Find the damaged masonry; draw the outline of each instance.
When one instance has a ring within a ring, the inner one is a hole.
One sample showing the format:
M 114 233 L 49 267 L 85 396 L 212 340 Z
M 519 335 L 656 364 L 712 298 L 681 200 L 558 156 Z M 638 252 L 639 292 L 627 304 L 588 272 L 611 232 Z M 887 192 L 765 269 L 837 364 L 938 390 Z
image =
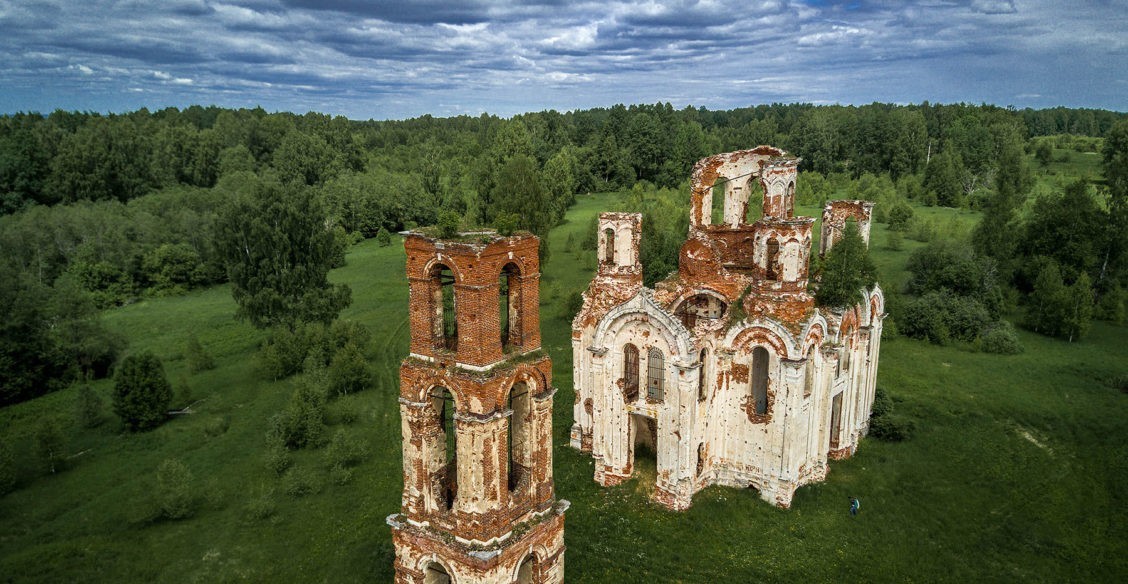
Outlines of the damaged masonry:
M 793 216 L 798 159 L 775 147 L 762 147 L 717 155 L 699 161 L 693 168 L 689 236 L 681 250 L 678 271 L 651 289 L 643 287 L 639 253 L 641 214 L 603 213 L 598 220 L 598 270 L 584 297 L 583 307 L 574 319 L 572 339 L 576 398 L 570 445 L 594 456 L 596 481 L 607 487 L 632 477 L 637 447 L 644 446 L 656 453 L 657 477 L 652 499 L 676 511 L 689 508 L 694 493 L 712 484 L 756 488 L 765 500 L 787 508 L 798 486 L 825 479 L 828 459 L 849 457 L 867 430 L 878 364 L 884 302 L 880 287 L 864 291 L 864 302 L 840 311 L 816 306 L 807 289 L 813 218 Z M 819 252 L 824 255 L 840 236 L 847 221 L 855 221 L 867 243 L 873 203 L 835 200 L 824 209 Z
M 552 406 L 551 361 L 540 347 L 538 238 L 530 235 L 503 237 L 489 231 L 441 239 L 413 231 L 404 240 L 409 291 L 410 353 L 399 371 L 404 487 L 401 512 L 388 517 L 395 548 L 396 582 L 401 584 L 490 583 L 558 583 L 564 580 L 564 513 L 570 503 L 555 498 L 552 470 Z

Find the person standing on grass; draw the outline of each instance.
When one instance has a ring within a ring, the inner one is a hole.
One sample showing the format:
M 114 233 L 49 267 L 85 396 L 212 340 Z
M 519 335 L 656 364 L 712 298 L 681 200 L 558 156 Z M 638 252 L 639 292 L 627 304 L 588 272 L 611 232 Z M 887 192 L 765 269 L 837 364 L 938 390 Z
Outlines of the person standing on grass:
M 850 512 L 851 516 L 856 516 L 860 508 L 860 504 L 859 500 L 855 497 L 851 497 L 851 501 Z

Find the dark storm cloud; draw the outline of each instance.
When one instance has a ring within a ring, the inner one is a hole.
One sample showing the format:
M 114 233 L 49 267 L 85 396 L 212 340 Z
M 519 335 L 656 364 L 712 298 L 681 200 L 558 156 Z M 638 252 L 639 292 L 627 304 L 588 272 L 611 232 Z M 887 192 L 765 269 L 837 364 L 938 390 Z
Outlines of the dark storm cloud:
M 273 110 L 323 106 L 353 117 L 492 112 L 507 114 L 547 108 L 568 109 L 618 103 L 666 101 L 723 108 L 763 101 L 867 103 L 873 101 L 964 101 L 1041 106 L 1060 104 L 1124 109 L 1128 72 L 1128 19 L 1123 2 L 1026 0 L 819 1 L 777 0 L 585 1 L 415 1 L 308 0 L 0 1 L 0 111 L 93 107 L 82 100 L 97 95 L 102 108 L 218 103 L 235 106 L 261 104 Z

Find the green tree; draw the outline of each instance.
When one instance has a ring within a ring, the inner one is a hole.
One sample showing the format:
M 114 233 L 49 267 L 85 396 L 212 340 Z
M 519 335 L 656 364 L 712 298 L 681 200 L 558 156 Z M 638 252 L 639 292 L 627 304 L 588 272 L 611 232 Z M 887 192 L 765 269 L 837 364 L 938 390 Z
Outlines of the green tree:
M 50 417 L 41 420 L 36 428 L 34 436 L 37 457 L 42 464 L 44 469 L 53 474 L 60 470 L 62 465 L 66 458 L 66 437 L 58 420 Z
M 139 431 L 151 429 L 159 425 L 165 420 L 172 397 L 172 387 L 165 375 L 160 359 L 150 351 L 128 356 L 121 362 L 116 373 L 113 397 L 113 410 L 131 431 Z
M 8 440 L 4 438 L 0 438 L 0 497 L 14 489 L 17 481 L 17 475 L 14 454 Z
M 962 179 L 963 169 L 958 157 L 949 148 L 932 158 L 925 168 L 923 186 L 928 198 L 926 202 L 942 206 L 959 207 L 962 201 Z
M 972 233 L 972 244 L 981 256 L 994 258 L 1001 266 L 1009 265 L 1014 256 L 1014 251 L 1020 232 L 1020 226 L 1017 220 L 1017 211 L 1032 186 L 1033 182 L 1024 160 L 1022 152 L 1016 145 L 1009 145 L 1003 152 L 999 160 L 999 167 L 995 175 L 995 192 L 989 196 L 983 208 L 983 216 Z
M 844 307 L 862 301 L 861 290 L 870 287 L 876 282 L 876 268 L 868 252 L 868 248 L 862 239 L 855 222 L 847 222 L 840 240 L 836 242 L 827 254 L 823 264 L 820 284 L 815 298 L 822 305 L 837 308 Z
M 104 405 L 102 400 L 89 384 L 84 383 L 80 388 L 75 401 L 75 420 L 78 425 L 83 428 L 94 428 L 101 424 L 103 420 L 103 413 Z
M 156 478 L 156 495 L 161 516 L 167 519 L 182 519 L 191 516 L 194 510 L 195 498 L 193 488 L 193 475 L 191 471 L 184 463 L 177 459 L 166 459 L 158 466 Z
M 265 183 L 256 186 L 251 196 L 239 198 L 224 208 L 217 220 L 217 246 L 225 259 L 234 299 L 238 305 L 236 317 L 248 320 L 258 328 L 284 326 L 292 330 L 301 322 L 331 322 L 351 300 L 351 292 L 347 285 L 329 283 L 327 275 L 332 263 L 335 246 L 334 233 L 325 226 L 325 213 L 309 189 L 301 186 Z
M 1046 168 L 1052 160 L 1053 150 L 1051 144 L 1046 140 L 1041 140 L 1035 150 L 1035 158 L 1041 167 Z

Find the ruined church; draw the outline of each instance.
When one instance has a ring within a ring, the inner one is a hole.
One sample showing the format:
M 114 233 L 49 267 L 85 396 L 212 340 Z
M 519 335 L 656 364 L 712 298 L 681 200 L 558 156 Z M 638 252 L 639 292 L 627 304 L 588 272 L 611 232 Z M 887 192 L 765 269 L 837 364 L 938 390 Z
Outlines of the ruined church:
M 598 268 L 572 325 L 575 399 L 570 445 L 594 456 L 596 482 L 609 487 L 632 477 L 638 453 L 654 452 L 657 472 L 652 500 L 677 511 L 690 507 L 694 493 L 712 484 L 756 488 L 763 499 L 787 508 L 799 486 L 826 478 L 828 460 L 850 456 L 867 430 L 874 393 L 884 306 L 883 291 L 875 284 L 857 305 L 835 310 L 816 306 L 807 286 L 814 218 L 793 216 L 798 159 L 777 148 L 762 146 L 699 160 L 692 173 L 689 235 L 681 249 L 678 271 L 651 289 L 643 286 L 640 256 L 641 214 L 602 213 L 598 222 Z M 854 221 L 868 244 L 872 202 L 832 201 L 823 211 L 818 253 L 829 252 L 848 221 Z
M 538 239 L 531 235 L 500 236 L 492 232 L 470 233 L 444 239 L 413 231 L 404 240 L 409 291 L 410 354 L 403 362 L 400 373 L 400 400 L 404 486 L 401 512 L 388 516 L 395 548 L 395 581 L 400 584 L 493 583 L 558 583 L 564 580 L 564 514 L 569 502 L 556 499 L 553 484 L 551 360 L 540 347 Z

